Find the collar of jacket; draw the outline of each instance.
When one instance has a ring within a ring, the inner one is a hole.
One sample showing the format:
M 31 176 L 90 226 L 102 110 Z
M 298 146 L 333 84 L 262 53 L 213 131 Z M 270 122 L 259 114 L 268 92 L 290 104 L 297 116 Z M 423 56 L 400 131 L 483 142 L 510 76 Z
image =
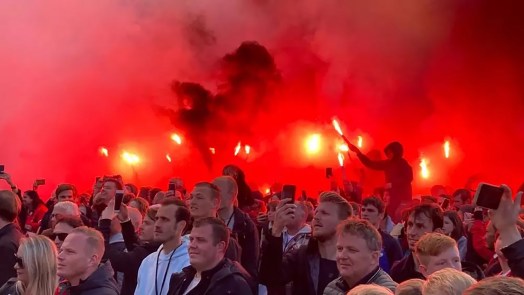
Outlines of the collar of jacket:
M 342 277 L 339 277 L 339 278 L 336 283 L 337 287 L 340 288 L 343 292 L 347 292 L 359 285 L 366 284 L 368 284 L 374 281 L 379 274 L 381 269 L 377 266 L 376 268 L 360 280 L 350 287 Z

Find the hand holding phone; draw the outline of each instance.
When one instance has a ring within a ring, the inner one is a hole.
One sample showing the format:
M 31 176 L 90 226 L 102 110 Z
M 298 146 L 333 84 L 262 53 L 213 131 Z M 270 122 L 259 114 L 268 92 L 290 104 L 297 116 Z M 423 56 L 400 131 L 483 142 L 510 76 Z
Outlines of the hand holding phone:
M 495 210 L 498 209 L 501 200 L 505 190 L 501 187 L 485 183 L 480 183 L 476 191 L 473 203 L 475 205 L 483 208 Z

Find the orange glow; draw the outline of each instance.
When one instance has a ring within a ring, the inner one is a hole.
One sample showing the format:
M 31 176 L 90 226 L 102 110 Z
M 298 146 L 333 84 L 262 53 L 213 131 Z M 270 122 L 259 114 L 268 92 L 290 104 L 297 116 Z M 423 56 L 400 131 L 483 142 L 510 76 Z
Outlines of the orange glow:
M 245 148 L 245 152 L 248 156 L 250 154 L 251 148 L 249 145 L 245 145 L 244 150 Z
M 265 191 L 266 196 L 267 195 L 271 193 L 270 187 L 269 189 L 268 187 Z
M 108 157 L 108 149 L 104 147 L 101 147 L 99 151 L 100 151 L 100 152 L 103 156 Z
M 172 161 L 172 160 L 169 154 L 166 154 L 166 157 L 167 161 L 171 163 Z
M 319 152 L 321 148 L 321 138 L 320 134 L 312 134 L 307 138 L 305 143 L 306 151 L 310 154 L 315 154 Z
M 450 156 L 450 143 L 449 141 L 445 141 L 444 146 L 444 154 L 446 159 L 448 159 Z
M 364 147 L 363 146 L 363 138 L 362 136 L 358 136 L 357 146 L 360 148 Z
M 339 135 L 343 136 L 343 133 L 337 120 L 333 119 L 334 120 L 332 122 L 333 126 Z
M 214 155 L 216 152 L 215 148 L 211 147 L 209 149 L 212 154 Z
M 234 155 L 237 156 L 240 152 L 242 146 L 240 140 L 235 148 L 235 150 Z
M 338 158 L 339 164 L 341 167 L 344 167 L 344 158 L 343 154 L 339 152 L 338 154 Z
M 177 134 L 175 133 L 171 135 L 171 139 L 179 145 L 181 145 L 182 141 L 180 136 Z
M 339 148 L 338 148 L 340 152 L 348 152 L 349 150 L 349 148 L 347 144 L 343 144 L 339 145 Z
M 122 159 L 127 162 L 127 163 L 131 165 L 135 165 L 139 163 L 140 161 L 140 157 L 139 159 L 138 155 L 134 154 L 124 151 L 122 154 Z
M 428 161 L 424 158 L 422 158 L 420 162 L 421 173 L 421 177 L 425 179 L 428 179 L 430 176 L 430 172 L 428 168 Z

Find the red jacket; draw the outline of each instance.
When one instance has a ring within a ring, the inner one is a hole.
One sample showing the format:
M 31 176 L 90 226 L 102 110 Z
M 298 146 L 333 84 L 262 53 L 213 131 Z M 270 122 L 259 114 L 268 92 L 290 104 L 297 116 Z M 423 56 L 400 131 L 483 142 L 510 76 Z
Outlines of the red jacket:
M 32 213 L 28 214 L 26 221 L 26 228 L 27 230 L 32 232 L 36 232 L 40 224 L 40 223 L 48 209 L 44 204 L 40 204 Z
M 487 225 L 483 221 L 479 220 L 475 220 L 471 227 L 470 232 L 472 239 L 472 244 L 474 249 L 476 253 L 486 261 L 490 261 L 493 257 L 495 253 L 487 247 L 486 236 L 487 229 Z

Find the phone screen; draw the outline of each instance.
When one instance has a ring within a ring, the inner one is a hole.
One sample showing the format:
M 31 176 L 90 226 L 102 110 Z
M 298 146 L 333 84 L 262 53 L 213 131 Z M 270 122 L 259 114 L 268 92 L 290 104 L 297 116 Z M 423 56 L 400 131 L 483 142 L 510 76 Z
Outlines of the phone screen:
M 45 185 L 46 182 L 45 179 L 37 179 L 36 182 L 37 185 Z
M 291 199 L 293 203 L 295 202 L 296 186 L 294 185 L 284 185 L 283 188 L 282 192 L 281 199 Z
M 116 193 L 115 197 L 114 210 L 115 212 L 119 212 L 120 210 L 121 205 L 123 200 L 124 192 L 123 190 L 117 190 Z
M 500 202 L 504 192 L 502 188 L 500 187 L 484 183 L 480 183 L 478 187 L 475 195 L 474 202 L 475 205 L 481 207 L 494 210 L 498 209 Z

